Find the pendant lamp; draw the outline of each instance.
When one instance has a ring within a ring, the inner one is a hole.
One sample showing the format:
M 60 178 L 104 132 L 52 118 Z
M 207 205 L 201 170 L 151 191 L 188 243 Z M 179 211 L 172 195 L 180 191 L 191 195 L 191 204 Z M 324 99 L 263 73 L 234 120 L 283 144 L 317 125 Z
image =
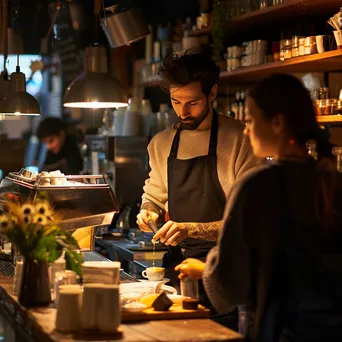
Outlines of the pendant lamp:
M 10 116 L 29 115 L 40 115 L 40 106 L 36 99 L 33 96 L 26 92 L 26 83 L 25 74 L 20 71 L 19 61 L 20 47 L 20 42 L 18 37 L 17 48 L 17 61 L 16 72 L 13 72 L 10 77 L 9 90 L 8 89 L 7 79 L 3 78 L 1 82 L 1 87 L 4 91 L 3 96 L 0 100 L 0 115 Z M 8 1 L 6 0 L 3 2 L 4 6 L 4 20 L 8 15 Z M 4 67 L 6 64 L 6 60 L 8 51 L 6 50 L 4 53 Z M 7 47 L 7 30 L 5 30 L 4 37 L 6 44 L 3 44 Z M 16 13 L 19 18 L 19 5 Z
M 107 73 L 107 60 L 106 47 L 99 45 L 94 45 L 87 48 L 85 52 L 85 72 L 75 79 L 67 88 L 64 97 L 64 107 L 79 108 L 117 108 L 127 106 L 128 103 L 126 93 L 122 85 L 118 80 Z
M 33 96 L 26 92 L 26 81 L 25 74 L 19 71 L 21 67 L 17 66 L 16 71 L 11 74 L 10 81 L 10 92 L 3 97 L 0 102 L 0 114 L 8 116 L 12 115 L 16 116 L 21 115 L 40 115 L 40 106 L 36 99 Z

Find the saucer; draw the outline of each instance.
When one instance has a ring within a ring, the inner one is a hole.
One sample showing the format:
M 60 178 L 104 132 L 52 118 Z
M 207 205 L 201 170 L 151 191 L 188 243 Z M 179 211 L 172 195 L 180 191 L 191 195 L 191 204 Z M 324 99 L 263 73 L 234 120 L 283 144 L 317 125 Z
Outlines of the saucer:
M 168 278 L 164 278 L 160 280 L 150 280 L 145 278 L 143 279 L 139 279 L 139 281 L 146 282 L 154 282 L 156 283 L 163 282 L 164 284 L 170 281 L 170 279 Z

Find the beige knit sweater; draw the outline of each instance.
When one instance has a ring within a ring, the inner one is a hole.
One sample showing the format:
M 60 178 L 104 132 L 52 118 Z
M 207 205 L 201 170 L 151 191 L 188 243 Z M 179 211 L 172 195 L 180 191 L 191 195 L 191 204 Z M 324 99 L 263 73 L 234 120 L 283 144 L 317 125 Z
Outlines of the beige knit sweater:
M 239 176 L 256 164 L 256 160 L 253 155 L 248 138 L 243 135 L 244 126 L 238 121 L 225 116 L 219 115 L 218 145 L 217 148 L 217 167 L 219 180 L 226 197 L 232 186 Z M 168 211 L 168 200 L 167 161 L 170 151 L 173 139 L 175 135 L 177 127 L 172 126 L 167 129 L 157 134 L 151 141 L 148 147 L 151 171 L 143 189 L 144 193 L 141 200 L 143 204 L 149 201 L 153 203 L 163 210 Z M 180 141 L 177 158 L 182 159 L 188 159 L 208 154 L 210 135 L 211 129 L 206 130 L 182 130 L 180 137 Z

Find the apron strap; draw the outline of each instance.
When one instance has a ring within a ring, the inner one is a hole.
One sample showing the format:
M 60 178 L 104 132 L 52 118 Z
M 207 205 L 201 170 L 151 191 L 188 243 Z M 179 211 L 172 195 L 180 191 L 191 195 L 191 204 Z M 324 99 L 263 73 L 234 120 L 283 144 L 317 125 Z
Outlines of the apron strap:
M 211 131 L 209 147 L 209 151 L 208 155 L 212 156 L 216 156 L 217 147 L 218 135 L 218 113 L 214 110 L 213 109 L 213 114 Z
M 179 127 L 177 130 L 177 131 L 173 140 L 173 141 L 169 157 L 172 157 L 176 159 L 177 157 L 178 150 L 180 137 L 181 128 Z
M 218 116 L 217 112 L 213 109 L 213 114 L 211 131 L 210 138 L 208 155 L 212 156 L 216 156 L 217 145 L 218 135 Z M 174 138 L 172 144 L 169 157 L 172 157 L 177 158 L 178 148 L 179 147 L 180 135 L 182 129 L 180 125 L 176 133 Z

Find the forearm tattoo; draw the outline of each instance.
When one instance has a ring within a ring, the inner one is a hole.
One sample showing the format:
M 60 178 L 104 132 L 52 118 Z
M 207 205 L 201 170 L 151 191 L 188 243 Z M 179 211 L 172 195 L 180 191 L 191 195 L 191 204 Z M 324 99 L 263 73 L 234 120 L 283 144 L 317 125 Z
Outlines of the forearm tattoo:
M 216 241 L 218 237 L 220 229 L 221 229 L 222 225 L 222 221 L 214 221 L 216 222 L 200 223 L 191 222 L 187 224 L 189 237 L 209 241 Z
M 162 210 L 156 205 L 153 203 L 149 201 L 147 201 L 142 204 L 140 209 L 142 210 L 142 209 L 150 211 L 155 213 L 160 216 L 162 214 Z

